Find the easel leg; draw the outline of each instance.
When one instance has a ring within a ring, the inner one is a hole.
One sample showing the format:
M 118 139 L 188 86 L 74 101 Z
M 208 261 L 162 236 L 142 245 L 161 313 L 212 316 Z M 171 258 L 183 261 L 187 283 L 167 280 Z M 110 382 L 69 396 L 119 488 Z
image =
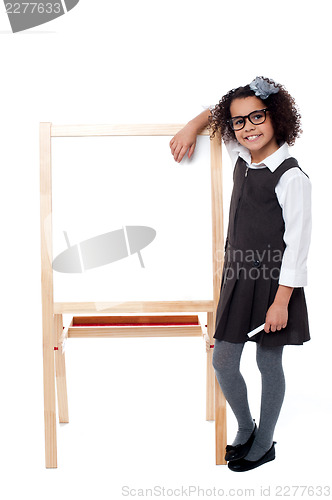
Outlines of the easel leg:
M 210 348 L 207 352 L 207 403 L 206 420 L 215 420 L 215 431 L 216 453 L 216 465 L 223 465 L 227 463 L 224 458 L 227 441 L 227 429 L 226 406 L 226 401 L 216 378 L 212 362 L 213 352 L 213 348 Z M 215 315 L 211 312 L 207 314 L 207 332 L 210 339 L 210 345 L 214 344 L 213 334 L 215 322 Z
M 44 325 L 43 330 L 43 360 L 44 382 L 44 410 L 45 432 L 45 452 L 46 468 L 57 468 L 57 448 L 56 425 L 56 413 L 55 390 L 54 348 L 54 338 L 53 317 L 52 320 L 47 322 L 47 326 Z
M 59 412 L 59 423 L 69 423 L 68 408 L 67 388 L 66 379 L 65 354 L 62 350 L 62 345 L 63 341 L 62 337 L 63 329 L 63 318 L 62 314 L 54 314 L 54 323 L 55 331 L 57 342 L 57 349 L 55 352 L 56 376 L 57 388 L 58 410 Z
M 207 351 L 207 364 L 206 387 L 206 420 L 215 420 L 215 411 L 214 398 L 215 386 L 214 388 L 215 381 L 215 377 L 214 370 L 212 365 L 213 349 L 209 348 Z M 207 314 L 207 331 L 210 341 L 210 345 L 214 344 L 213 343 L 213 313 L 209 312 Z

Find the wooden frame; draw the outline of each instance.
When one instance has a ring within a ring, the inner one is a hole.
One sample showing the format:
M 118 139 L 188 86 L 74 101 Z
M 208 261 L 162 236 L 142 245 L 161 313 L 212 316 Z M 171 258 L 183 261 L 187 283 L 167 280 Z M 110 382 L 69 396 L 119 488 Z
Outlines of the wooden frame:
M 111 136 L 174 136 L 184 125 L 53 125 L 49 122 L 40 124 L 40 186 L 41 264 L 44 394 L 45 442 L 45 459 L 47 468 L 57 468 L 56 406 L 55 383 L 57 384 L 57 393 L 59 422 L 64 423 L 69 422 L 66 381 L 65 356 L 62 348 L 64 337 L 109 337 L 180 336 L 205 335 L 207 355 L 206 404 L 206 420 L 215 420 L 216 454 L 216 464 L 225 464 L 224 453 L 226 442 L 226 402 L 215 377 L 212 361 L 215 316 L 220 293 L 222 256 L 224 247 L 223 231 L 222 180 L 221 145 L 220 136 L 216 136 L 210 141 L 211 155 L 211 180 L 213 272 L 213 300 L 187 301 L 124 302 L 120 304 L 112 302 L 54 302 L 53 295 L 52 242 L 52 181 L 51 148 L 52 138 L 60 137 Z M 207 312 L 207 334 L 200 323 L 197 315 L 184 315 L 184 313 Z M 73 316 L 69 325 L 64 329 L 63 323 L 63 314 L 79 314 L 78 318 Z M 200 134 L 210 135 L 206 128 Z M 138 315 L 124 317 L 126 313 Z M 163 313 L 157 317 L 155 313 Z M 101 309 L 103 314 L 98 315 Z

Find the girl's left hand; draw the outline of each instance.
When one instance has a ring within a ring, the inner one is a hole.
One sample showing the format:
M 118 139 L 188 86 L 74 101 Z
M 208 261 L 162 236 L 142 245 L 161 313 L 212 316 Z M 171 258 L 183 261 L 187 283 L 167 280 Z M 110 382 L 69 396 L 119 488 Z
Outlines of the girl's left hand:
M 288 307 L 284 305 L 273 303 L 268 310 L 266 316 L 264 330 L 267 334 L 271 329 L 271 332 L 280 331 L 281 329 L 286 327 L 288 319 Z

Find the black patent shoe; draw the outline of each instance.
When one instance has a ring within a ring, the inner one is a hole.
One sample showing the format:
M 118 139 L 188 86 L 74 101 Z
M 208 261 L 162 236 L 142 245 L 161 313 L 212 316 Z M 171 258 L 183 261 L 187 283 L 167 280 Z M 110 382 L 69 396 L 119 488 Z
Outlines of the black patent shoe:
M 236 472 L 241 472 L 251 470 L 260 466 L 266 463 L 275 459 L 275 446 L 276 442 L 273 442 L 271 448 L 259 459 L 255 461 L 249 461 L 244 458 L 234 461 L 228 463 L 228 468 Z
M 247 442 L 243 444 L 239 444 L 234 446 L 230 445 L 227 445 L 226 448 L 225 460 L 228 461 L 238 460 L 245 457 L 248 453 L 253 443 L 257 429 L 256 422 L 255 425 L 254 429 Z

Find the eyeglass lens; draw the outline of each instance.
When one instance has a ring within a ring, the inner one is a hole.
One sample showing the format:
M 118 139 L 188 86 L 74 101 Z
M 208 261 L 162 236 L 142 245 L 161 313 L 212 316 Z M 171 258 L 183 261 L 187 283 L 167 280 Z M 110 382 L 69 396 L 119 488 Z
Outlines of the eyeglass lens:
M 255 125 L 256 125 L 260 124 L 264 122 L 266 118 L 266 110 L 258 110 L 251 112 L 249 115 L 245 116 L 241 116 L 235 117 L 230 120 L 231 127 L 236 131 L 241 130 L 245 125 L 245 119 L 248 118 L 251 123 Z

